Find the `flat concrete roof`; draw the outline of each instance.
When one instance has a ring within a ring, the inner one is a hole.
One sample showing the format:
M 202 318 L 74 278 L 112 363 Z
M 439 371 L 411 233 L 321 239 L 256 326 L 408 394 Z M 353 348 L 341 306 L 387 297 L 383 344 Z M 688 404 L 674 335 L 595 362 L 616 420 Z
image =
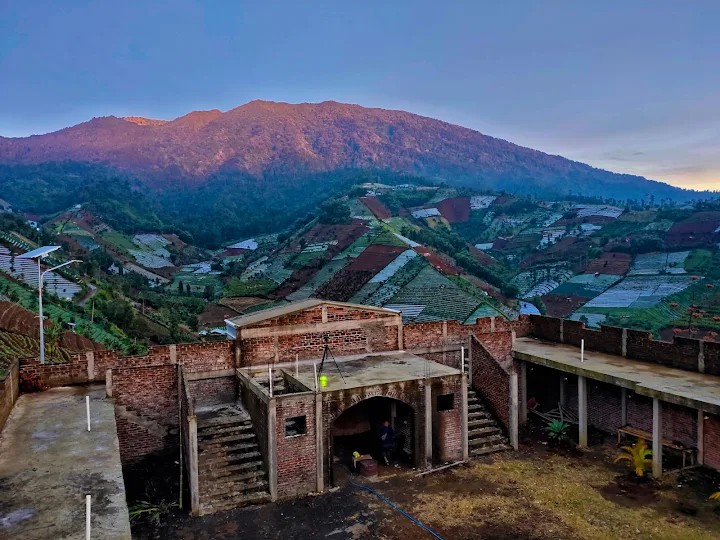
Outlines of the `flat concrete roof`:
M 528 338 L 517 338 L 513 346 L 513 356 L 518 359 L 615 385 L 632 390 L 639 394 L 657 398 L 669 402 L 714 413 L 720 415 L 720 377 L 668 367 L 653 363 L 640 361 L 594 351 L 584 350 L 584 361 L 580 362 L 580 348 L 568 345 Z
M 41 393 L 21 395 L 0 436 L 0 538 L 19 538 L 32 540 L 85 538 L 85 515 L 86 495 L 91 495 L 91 537 L 112 540 L 130 540 L 131 534 L 120 459 L 113 404 L 105 396 L 104 386 L 55 388 Z M 91 431 L 87 432 L 85 395 L 90 395 Z
M 326 359 L 323 370 L 324 374 L 328 376 L 328 386 L 319 389 L 323 392 L 330 392 L 345 389 L 415 380 L 452 375 L 461 375 L 460 370 L 444 365 L 404 351 L 392 351 L 394 352 L 371 353 L 336 358 L 339 367 L 342 372 L 342 378 L 332 359 Z M 313 370 L 312 365 L 305 364 L 300 366 L 297 378 L 300 382 L 309 388 L 314 389 Z M 317 362 L 318 370 L 320 365 L 320 358 Z

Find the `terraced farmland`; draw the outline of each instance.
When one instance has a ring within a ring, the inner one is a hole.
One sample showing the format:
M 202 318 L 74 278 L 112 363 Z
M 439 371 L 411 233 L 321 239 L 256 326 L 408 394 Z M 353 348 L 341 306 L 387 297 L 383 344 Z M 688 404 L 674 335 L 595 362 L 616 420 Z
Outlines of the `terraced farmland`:
M 690 277 L 685 275 L 663 275 L 661 276 L 634 276 L 628 277 L 587 303 L 585 308 L 646 308 L 654 306 L 670 295 L 680 292 L 687 288 L 691 283 Z
M 630 269 L 629 275 L 655 275 L 663 273 L 672 274 L 682 274 L 686 273 L 684 266 L 686 260 L 691 251 L 680 251 L 682 252 L 664 253 L 657 252 L 637 255 Z

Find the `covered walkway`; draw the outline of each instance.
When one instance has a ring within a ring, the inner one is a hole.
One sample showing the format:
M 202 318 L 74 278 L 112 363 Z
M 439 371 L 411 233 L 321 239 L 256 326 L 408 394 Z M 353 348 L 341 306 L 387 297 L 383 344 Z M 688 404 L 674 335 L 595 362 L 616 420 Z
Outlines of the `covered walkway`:
M 42 393 L 22 395 L 16 404 L 0 437 L 0 538 L 47 539 L 85 539 L 86 494 L 92 496 L 92 538 L 127 540 L 131 538 L 112 401 L 105 399 L 105 386 L 56 388 Z M 87 432 L 85 395 L 90 395 L 91 431 Z
M 520 415 L 522 422 L 527 416 L 526 378 L 527 374 L 526 363 L 540 365 L 577 376 L 578 392 L 579 441 L 581 446 L 587 446 L 587 406 L 587 379 L 596 380 L 619 387 L 622 392 L 622 416 L 626 419 L 625 394 L 628 390 L 653 399 L 653 472 L 656 477 L 662 475 L 662 404 L 665 402 L 697 410 L 698 426 L 697 450 L 701 457 L 703 449 L 702 428 L 705 413 L 720 414 L 720 377 L 663 366 L 599 352 L 585 350 L 581 357 L 581 351 L 579 347 L 527 338 L 515 339 L 512 356 L 521 361 L 520 389 L 522 394 Z

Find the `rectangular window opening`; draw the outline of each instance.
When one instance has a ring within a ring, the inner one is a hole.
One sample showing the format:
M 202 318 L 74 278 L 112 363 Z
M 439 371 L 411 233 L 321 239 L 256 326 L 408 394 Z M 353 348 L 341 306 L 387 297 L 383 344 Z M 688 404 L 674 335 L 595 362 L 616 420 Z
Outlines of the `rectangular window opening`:
M 454 398 L 455 394 L 442 394 L 437 396 L 437 412 L 445 411 L 454 410 Z
M 301 435 L 305 435 L 307 432 L 307 423 L 306 416 L 298 416 L 285 419 L 285 437 L 292 437 Z

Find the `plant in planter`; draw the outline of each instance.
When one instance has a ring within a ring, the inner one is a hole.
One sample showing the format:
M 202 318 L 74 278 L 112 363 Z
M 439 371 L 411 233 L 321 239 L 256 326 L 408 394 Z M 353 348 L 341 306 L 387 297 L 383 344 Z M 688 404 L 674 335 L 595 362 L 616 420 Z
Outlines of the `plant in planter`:
M 546 429 L 550 444 L 556 446 L 561 444 L 567 441 L 569 437 L 568 432 L 570 428 L 569 424 L 560 420 L 553 420 L 547 424 Z
M 626 461 L 631 468 L 634 474 L 638 478 L 644 478 L 647 469 L 652 463 L 652 450 L 647 447 L 647 442 L 643 439 L 639 439 L 635 445 L 631 446 L 625 446 L 621 447 L 621 451 L 614 461 L 616 463 L 622 461 Z

